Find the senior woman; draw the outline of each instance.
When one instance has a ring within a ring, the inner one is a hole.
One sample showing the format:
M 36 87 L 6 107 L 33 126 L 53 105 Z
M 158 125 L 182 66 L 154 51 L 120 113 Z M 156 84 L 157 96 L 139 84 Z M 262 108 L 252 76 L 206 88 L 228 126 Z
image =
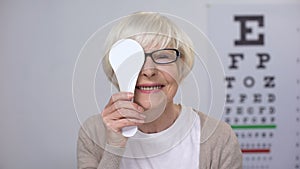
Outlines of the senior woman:
M 146 12 L 139 12 L 123 18 L 119 22 L 111 31 L 107 38 L 106 45 L 107 52 L 103 59 L 103 68 L 110 81 L 118 87 L 117 81 L 113 71 L 108 61 L 108 52 L 114 43 L 121 39 L 127 38 L 135 40 L 143 47 L 145 54 L 145 62 L 139 74 L 134 93 L 120 92 L 113 94 L 101 114 L 91 117 L 84 123 L 79 132 L 77 152 L 78 164 L 78 169 L 149 169 L 166 168 L 187 169 L 220 169 L 233 169 L 242 168 L 242 154 L 236 137 L 230 126 L 221 121 L 215 120 L 210 117 L 187 106 L 174 103 L 174 99 L 180 83 L 193 67 L 194 59 L 193 46 L 189 37 L 170 20 L 158 13 Z M 122 135 L 122 127 L 138 126 L 138 131 L 133 137 L 127 138 Z M 212 132 L 205 132 L 213 127 Z

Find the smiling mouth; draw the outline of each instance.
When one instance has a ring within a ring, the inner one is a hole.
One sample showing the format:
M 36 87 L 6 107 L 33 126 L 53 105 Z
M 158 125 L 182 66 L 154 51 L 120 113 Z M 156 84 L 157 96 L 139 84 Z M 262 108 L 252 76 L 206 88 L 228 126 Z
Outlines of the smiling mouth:
M 159 90 L 163 88 L 165 86 L 163 85 L 154 85 L 150 86 L 136 86 L 136 90 L 137 89 L 144 91 L 148 91 Z

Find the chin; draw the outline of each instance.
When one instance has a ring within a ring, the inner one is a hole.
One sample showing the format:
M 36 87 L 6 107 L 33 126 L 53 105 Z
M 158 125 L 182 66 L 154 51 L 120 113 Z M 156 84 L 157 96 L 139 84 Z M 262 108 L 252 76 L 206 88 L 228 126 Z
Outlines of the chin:
M 147 110 L 150 109 L 155 108 L 161 105 L 166 103 L 167 97 L 163 91 L 162 90 L 159 92 L 154 92 L 150 94 L 137 94 L 135 98 L 134 97 L 134 102 L 135 102 L 141 106 L 145 109 Z
M 135 97 L 134 102 L 138 104 L 144 108 L 146 110 L 150 109 L 154 103 L 152 103 L 154 102 L 150 100 L 152 99 L 146 98 L 136 98 Z

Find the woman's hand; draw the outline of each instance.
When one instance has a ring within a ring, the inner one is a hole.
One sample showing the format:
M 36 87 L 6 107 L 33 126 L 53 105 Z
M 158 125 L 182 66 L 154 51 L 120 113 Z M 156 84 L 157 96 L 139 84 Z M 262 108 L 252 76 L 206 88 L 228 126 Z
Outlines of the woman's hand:
M 141 114 L 144 110 L 142 107 L 132 101 L 133 97 L 134 97 L 133 93 L 125 92 L 120 92 L 111 96 L 109 102 L 105 107 L 102 113 L 102 115 L 103 121 L 107 129 L 107 143 L 110 145 L 118 147 L 125 147 L 128 138 L 124 137 L 122 134 L 121 130 L 123 127 L 132 126 L 136 126 L 140 125 L 144 123 L 145 115 Z

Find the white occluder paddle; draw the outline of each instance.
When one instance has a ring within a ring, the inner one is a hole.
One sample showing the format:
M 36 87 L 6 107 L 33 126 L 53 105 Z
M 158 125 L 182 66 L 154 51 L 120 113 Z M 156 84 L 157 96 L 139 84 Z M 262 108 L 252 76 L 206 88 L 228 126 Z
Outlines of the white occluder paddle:
M 145 60 L 144 50 L 140 44 L 134 40 L 130 39 L 122 39 L 114 43 L 109 53 L 109 61 L 115 73 L 119 86 L 120 91 L 125 92 L 130 92 L 134 93 L 137 80 L 140 70 L 141 70 Z M 137 131 L 137 126 L 128 126 L 130 127 L 126 127 L 122 128 L 122 135 L 126 137 L 132 137 Z

